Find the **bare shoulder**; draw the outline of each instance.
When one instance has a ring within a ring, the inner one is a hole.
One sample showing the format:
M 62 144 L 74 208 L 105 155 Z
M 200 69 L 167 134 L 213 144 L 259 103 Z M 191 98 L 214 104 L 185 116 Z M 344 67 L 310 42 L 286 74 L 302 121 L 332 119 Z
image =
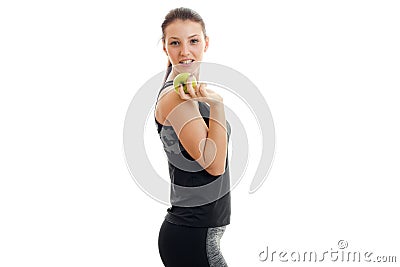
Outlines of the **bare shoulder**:
M 166 107 L 170 101 L 171 96 L 169 96 L 171 92 L 171 88 L 173 91 L 173 87 L 172 85 L 168 87 L 162 90 L 163 91 L 159 94 L 155 108 L 155 114 L 156 120 L 160 123 L 164 125 L 170 125 L 166 120 L 166 115 L 164 115 Z
M 184 110 L 187 112 L 190 110 L 198 111 L 198 106 L 196 101 L 188 101 L 183 99 L 178 95 L 174 89 L 173 85 L 172 85 L 165 88 L 160 94 L 158 98 L 157 106 L 155 107 L 157 120 L 164 125 L 170 125 L 167 119 L 168 115 L 170 115 L 173 110 L 178 107 L 180 111 Z

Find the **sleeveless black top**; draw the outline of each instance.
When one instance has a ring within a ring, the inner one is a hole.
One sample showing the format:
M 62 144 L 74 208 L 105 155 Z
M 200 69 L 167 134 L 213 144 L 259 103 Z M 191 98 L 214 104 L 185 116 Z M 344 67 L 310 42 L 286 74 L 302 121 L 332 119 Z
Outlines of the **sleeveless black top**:
M 166 220 L 174 224 L 195 227 L 216 227 L 230 224 L 231 209 L 230 182 L 230 177 L 227 152 L 225 172 L 219 176 L 213 176 L 201 167 L 190 155 L 181 144 L 172 126 L 162 125 L 155 119 L 156 127 L 168 159 L 169 172 L 171 183 L 171 188 L 170 195 L 171 207 L 167 208 Z M 207 126 L 209 118 L 210 110 L 208 104 L 199 101 L 199 110 Z M 194 192 L 176 189 L 175 185 L 186 188 L 195 189 L 201 188 L 206 185 L 213 191 L 218 194 L 204 194 L 205 191 Z M 162 90 L 172 85 L 174 81 L 167 81 L 158 93 L 158 97 Z M 231 128 L 228 121 L 226 121 L 228 142 L 231 132 Z M 197 205 L 193 205 L 193 203 L 201 203 L 202 201 L 207 204 Z M 206 201 L 208 196 L 211 201 Z

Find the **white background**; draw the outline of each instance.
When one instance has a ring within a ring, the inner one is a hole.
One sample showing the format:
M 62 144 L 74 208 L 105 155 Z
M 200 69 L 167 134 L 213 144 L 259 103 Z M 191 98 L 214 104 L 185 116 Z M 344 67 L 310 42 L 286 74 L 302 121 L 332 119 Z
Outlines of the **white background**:
M 1 1 L 0 10 L 0 266 L 162 266 L 157 247 L 158 232 L 167 208 L 141 191 L 130 175 L 124 159 L 122 136 L 126 111 L 135 93 L 149 78 L 165 69 L 166 59 L 160 42 L 163 17 L 170 9 L 181 6 L 193 8 L 203 16 L 211 42 L 204 60 L 225 65 L 240 71 L 256 84 L 266 99 L 274 119 L 276 129 L 276 149 L 273 165 L 266 181 L 255 194 L 247 194 L 254 169 L 249 168 L 241 183 L 232 192 L 232 212 L 231 223 L 221 240 L 221 249 L 229 266 L 269 266 L 272 262 L 260 262 L 257 255 L 268 246 L 271 251 L 336 251 L 338 239 L 349 241 L 349 251 L 370 251 L 377 255 L 396 255 L 400 262 L 398 225 L 400 134 L 399 120 L 400 4 L 396 1 L 249 1 L 234 4 L 230 1 L 82 1 Z M 154 163 L 159 172 L 168 178 L 166 163 L 162 160 Z M 249 162 L 257 162 L 257 151 L 252 151 Z M 281 262 L 275 257 L 273 264 L 283 266 L 291 264 Z M 162 152 L 159 140 L 151 148 Z M 325 265 L 340 265 L 326 260 Z M 291 263 L 297 267 L 309 264 Z

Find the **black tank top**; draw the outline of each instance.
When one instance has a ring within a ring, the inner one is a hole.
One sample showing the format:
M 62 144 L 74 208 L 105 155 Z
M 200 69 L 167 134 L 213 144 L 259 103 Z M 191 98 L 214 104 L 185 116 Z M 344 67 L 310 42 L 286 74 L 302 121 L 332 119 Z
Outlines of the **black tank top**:
M 168 159 L 169 174 L 171 182 L 171 189 L 170 193 L 171 207 L 167 208 L 166 220 L 174 224 L 195 227 L 216 227 L 230 224 L 231 208 L 231 198 L 229 189 L 230 185 L 230 177 L 228 161 L 228 152 L 227 155 L 225 172 L 219 176 L 214 176 L 210 174 L 199 165 L 190 155 L 181 144 L 172 126 L 162 125 L 155 119 L 156 127 Z M 173 185 L 188 187 L 197 187 L 209 184 L 213 181 L 212 188 L 220 192 L 227 192 L 225 195 L 221 194 L 220 198 L 207 204 L 195 206 L 178 205 L 177 203 L 184 203 L 186 197 L 186 201 L 191 202 L 192 198 L 200 198 L 203 196 L 188 195 L 184 196 L 180 195 L 178 191 L 173 189 Z M 171 163 L 176 162 L 183 157 L 192 164 L 197 165 L 196 171 L 186 171 L 185 168 L 180 168 Z M 208 125 L 210 110 L 208 105 L 203 102 L 199 102 L 199 110 L 207 126 Z M 158 93 L 157 100 L 162 90 L 172 85 L 174 81 L 167 81 Z M 226 120 L 228 143 L 231 132 L 231 128 L 228 121 Z

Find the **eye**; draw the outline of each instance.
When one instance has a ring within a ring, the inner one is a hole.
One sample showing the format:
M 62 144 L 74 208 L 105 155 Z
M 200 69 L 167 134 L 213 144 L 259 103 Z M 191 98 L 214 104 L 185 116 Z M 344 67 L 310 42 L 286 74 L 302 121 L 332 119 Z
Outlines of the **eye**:
M 196 44 L 200 41 L 197 39 L 191 39 L 191 43 L 194 44 Z
M 171 44 L 169 45 L 174 45 L 172 46 L 178 45 L 178 41 L 173 41 L 169 43 Z

